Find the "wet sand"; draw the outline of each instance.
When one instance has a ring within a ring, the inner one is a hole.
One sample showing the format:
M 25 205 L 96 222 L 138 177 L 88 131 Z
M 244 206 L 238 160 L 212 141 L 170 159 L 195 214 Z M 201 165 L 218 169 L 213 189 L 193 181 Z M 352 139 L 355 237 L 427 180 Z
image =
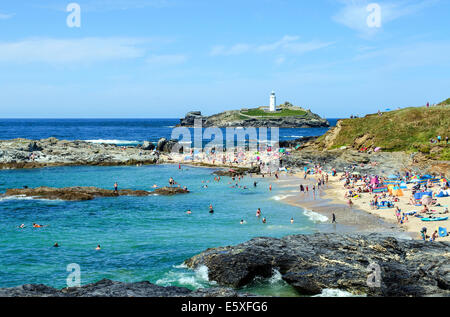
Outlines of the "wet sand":
M 314 183 L 317 186 L 314 176 L 309 176 L 305 181 L 303 178 L 303 173 L 290 175 L 283 173 L 278 180 L 274 180 L 273 187 L 284 189 L 282 202 L 305 209 L 329 218 L 325 221 L 321 221 L 319 216 L 317 221 L 320 232 L 332 232 L 343 233 L 358 232 L 365 233 L 372 232 L 385 233 L 403 238 L 410 239 L 414 237 L 411 233 L 407 232 L 401 228 L 395 223 L 385 220 L 362 209 L 355 206 L 351 208 L 346 204 L 333 198 L 329 193 L 335 190 L 336 185 L 330 182 L 324 186 L 313 196 L 312 187 Z M 301 193 L 299 188 L 300 184 L 309 186 L 309 193 Z M 337 223 L 332 224 L 332 214 L 335 214 Z

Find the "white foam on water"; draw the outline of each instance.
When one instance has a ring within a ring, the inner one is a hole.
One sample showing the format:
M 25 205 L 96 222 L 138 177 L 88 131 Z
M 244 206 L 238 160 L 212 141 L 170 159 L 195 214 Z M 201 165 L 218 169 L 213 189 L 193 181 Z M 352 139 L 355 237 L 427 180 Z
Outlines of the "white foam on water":
M 178 265 L 174 265 L 173 267 L 177 269 L 186 269 L 189 267 L 183 262 L 182 264 Z
M 283 200 L 289 197 L 296 196 L 294 195 L 276 195 L 272 197 L 270 198 L 277 201 L 282 200 Z
M 326 289 L 322 290 L 322 293 L 314 296 L 312 297 L 361 297 L 361 296 L 353 294 L 349 292 L 337 289 Z
M 304 214 L 306 216 L 311 220 L 315 222 L 326 222 L 329 220 L 328 217 L 325 216 L 315 212 L 305 209 Z
M 136 141 L 123 140 L 119 140 L 111 139 L 113 140 L 105 139 L 96 139 L 94 140 L 85 140 L 85 142 L 93 143 L 98 144 L 122 144 L 137 145 L 141 143 L 142 142 Z
M 165 274 L 164 277 L 156 281 L 156 285 L 167 286 L 179 285 L 187 287 L 192 287 L 196 289 L 203 288 L 207 285 L 215 284 L 215 282 L 210 282 L 208 278 L 208 268 L 205 266 L 201 266 L 193 271 L 171 271 Z M 184 264 L 176 266 L 176 267 L 181 269 L 185 269 L 187 267 Z
M 271 278 L 269 279 L 269 283 L 271 284 L 275 284 L 283 281 L 282 278 L 282 277 L 281 273 L 277 270 L 273 270 L 273 274 Z

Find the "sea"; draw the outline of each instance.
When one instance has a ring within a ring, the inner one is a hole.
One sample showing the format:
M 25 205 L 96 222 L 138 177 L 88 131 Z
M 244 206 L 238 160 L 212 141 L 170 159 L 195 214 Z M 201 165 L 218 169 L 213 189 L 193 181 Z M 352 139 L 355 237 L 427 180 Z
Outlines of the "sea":
M 296 195 L 296 188 L 288 189 L 275 186 L 269 193 L 269 179 L 245 177 L 240 183 L 241 188 L 233 187 L 229 177 L 215 183 L 212 169 L 173 165 L 145 166 L 98 167 L 92 166 L 53 167 L 35 169 L 0 170 L 0 195 L 10 188 L 49 186 L 53 187 L 88 186 L 111 188 L 116 181 L 120 188 L 151 190 L 153 185 L 166 186 L 170 177 L 190 190 L 191 194 L 171 197 L 160 196 L 103 198 L 82 202 L 70 202 L 55 200 L 39 200 L 21 197 L 0 197 L 0 287 L 11 287 L 26 284 L 44 284 L 58 288 L 66 287 L 74 264 L 79 268 L 81 285 L 92 283 L 105 278 L 125 282 L 149 281 L 162 286 L 180 286 L 192 289 L 215 286 L 214 281 L 209 281 L 207 267 L 190 270 L 182 262 L 208 248 L 238 244 L 258 236 L 281 237 L 292 234 L 310 234 L 322 231 L 329 221 L 324 217 L 307 210 L 286 204 L 280 200 L 287 195 Z M 172 128 L 178 123 L 177 119 L 1 119 L 0 123 L 0 139 L 22 138 L 37 139 L 52 137 L 60 139 L 131 145 L 140 144 L 144 141 L 156 142 L 162 137 L 170 138 Z M 274 271 L 271 279 L 258 279 L 241 291 L 274 296 L 302 296 L 282 280 L 279 272 Z M 280 129 L 280 139 L 285 140 L 326 133 L 325 129 Z M 255 213 L 259 207 L 268 222 L 264 225 Z M 33 228 L 32 223 L 46 225 L 42 228 Z M 214 214 L 208 213 L 210 203 L 214 208 Z M 17 228 L 24 223 L 26 228 Z M 102 250 L 95 250 L 98 244 Z M 60 247 L 52 247 L 57 242 Z M 185 213 L 190 209 L 192 214 Z

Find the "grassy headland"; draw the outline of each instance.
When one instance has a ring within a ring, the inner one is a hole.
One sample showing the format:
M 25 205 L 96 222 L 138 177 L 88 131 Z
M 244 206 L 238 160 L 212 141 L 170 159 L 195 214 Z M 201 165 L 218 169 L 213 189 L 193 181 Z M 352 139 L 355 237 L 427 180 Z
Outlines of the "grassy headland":
M 268 112 L 263 109 L 263 107 L 250 109 L 246 110 L 242 110 L 240 113 L 246 116 L 257 117 L 286 117 L 303 116 L 307 115 L 307 111 L 300 107 L 294 106 L 288 102 L 287 103 L 277 106 L 278 110 L 277 112 Z
M 368 115 L 362 118 L 350 119 L 341 120 L 336 127 L 323 136 L 318 139 L 318 145 L 323 148 L 332 149 L 339 148 L 343 146 L 351 147 L 357 149 L 364 147 L 373 148 L 379 147 L 386 151 L 421 152 L 431 159 L 444 160 L 450 160 L 450 144 L 446 146 L 445 137 L 450 135 L 450 99 L 436 106 L 428 107 L 412 107 L 383 113 L 381 116 L 374 114 Z M 430 139 L 436 140 L 440 134 L 443 140 L 439 143 L 431 143 Z

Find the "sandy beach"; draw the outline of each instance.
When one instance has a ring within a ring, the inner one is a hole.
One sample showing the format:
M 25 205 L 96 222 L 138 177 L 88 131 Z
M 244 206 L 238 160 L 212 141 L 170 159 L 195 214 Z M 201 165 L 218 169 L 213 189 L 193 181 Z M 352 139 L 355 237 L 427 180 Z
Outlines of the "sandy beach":
M 317 222 L 324 224 L 320 227 L 321 231 L 348 232 L 374 232 L 395 233 L 406 238 L 421 239 L 420 232 L 422 228 L 426 227 L 429 236 L 440 227 L 450 229 L 450 220 L 431 222 L 425 222 L 414 216 L 408 216 L 403 224 L 398 223 L 394 208 L 386 209 L 371 209 L 370 202 L 375 194 L 365 193 L 360 194 L 358 198 L 351 200 L 354 204 L 351 209 L 345 196 L 344 182 L 339 180 L 343 173 L 339 173 L 334 177 L 329 174 L 329 181 L 313 194 L 312 186 L 317 184 L 316 175 L 308 175 L 307 179 L 303 179 L 304 173 L 297 171 L 288 172 L 278 172 L 279 178 L 272 176 L 265 175 L 273 179 L 273 186 L 284 190 L 279 199 L 285 203 L 303 208 L 308 212 L 317 213 L 329 219 L 317 217 Z M 247 167 L 256 166 L 255 154 L 244 151 L 241 155 L 236 155 L 236 162 L 233 155 L 227 155 L 224 163 L 219 156 L 202 154 L 196 155 L 194 160 L 185 160 L 183 155 L 171 154 L 170 159 L 171 163 L 178 163 L 190 165 L 208 165 L 212 167 Z M 430 215 L 420 213 L 422 206 L 414 206 L 409 203 L 413 184 L 408 184 L 407 189 L 403 189 L 403 195 L 395 205 L 400 209 L 402 213 L 415 211 L 426 217 Z M 434 217 L 446 217 L 443 212 L 450 204 L 450 197 L 436 198 L 440 206 L 429 207 Z M 265 163 L 278 159 L 278 155 L 273 153 L 258 154 Z M 300 184 L 309 186 L 309 193 L 301 193 L 299 189 Z M 333 212 L 338 222 L 331 227 L 324 225 L 331 223 Z M 450 236 L 445 237 L 438 237 L 435 241 L 450 241 Z M 437 194 L 437 189 L 436 185 L 432 190 Z M 268 173 L 268 169 L 262 172 Z M 363 184 L 356 183 L 355 186 Z
M 450 220 L 431 222 L 424 222 L 416 217 L 410 215 L 403 225 L 398 223 L 394 208 L 388 209 L 371 209 L 370 202 L 374 194 L 366 193 L 360 194 L 358 198 L 352 200 L 354 204 L 351 209 L 348 204 L 348 199 L 344 197 L 346 192 L 343 182 L 339 181 L 340 176 L 333 177 L 329 175 L 329 182 L 313 195 L 310 188 L 309 193 L 301 193 L 299 189 L 300 184 L 312 186 L 316 181 L 313 175 L 309 175 L 305 181 L 303 178 L 303 173 L 298 173 L 291 176 L 282 175 L 279 181 L 273 181 L 280 187 L 286 187 L 286 197 L 282 200 L 289 204 L 298 206 L 320 214 L 328 218 L 328 223 L 331 223 L 332 215 L 334 213 L 337 220 L 335 227 L 336 231 L 343 232 L 349 231 L 368 232 L 396 232 L 400 234 L 404 237 L 410 237 L 414 239 L 421 239 L 420 232 L 423 227 L 427 227 L 427 234 L 430 235 L 440 227 L 449 228 L 450 224 Z M 403 190 L 404 194 L 395 205 L 399 207 L 402 212 L 408 212 L 415 211 L 419 213 L 423 207 L 409 205 L 409 199 L 412 185 L 408 184 L 408 188 Z M 430 207 L 436 217 L 440 216 L 445 217 L 449 215 L 439 215 L 450 205 L 450 197 L 438 198 L 439 207 Z M 438 237 L 435 241 L 450 241 L 450 236 L 445 237 Z

